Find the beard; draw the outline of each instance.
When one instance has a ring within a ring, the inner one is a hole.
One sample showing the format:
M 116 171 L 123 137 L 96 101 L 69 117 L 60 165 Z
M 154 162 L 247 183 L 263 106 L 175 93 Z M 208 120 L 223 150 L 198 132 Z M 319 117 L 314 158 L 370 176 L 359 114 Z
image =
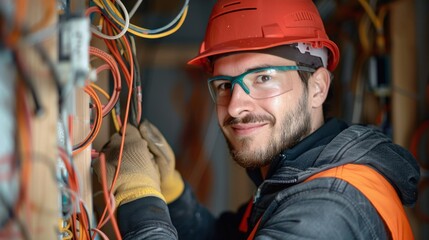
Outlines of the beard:
M 275 157 L 276 158 L 283 151 L 291 148 L 297 144 L 311 132 L 311 116 L 307 109 L 307 91 L 305 91 L 296 108 L 292 112 L 286 113 L 280 121 L 280 129 L 277 130 L 278 134 L 275 134 L 272 138 L 268 139 L 268 143 L 260 148 L 250 148 L 251 144 L 254 139 L 250 137 L 246 137 L 238 140 L 240 145 L 240 149 L 236 149 L 226 135 L 223 129 L 222 130 L 226 139 L 230 153 L 234 161 L 244 168 L 258 168 L 269 165 Z M 224 122 L 224 126 L 232 125 L 238 123 L 253 123 L 267 121 L 271 126 L 275 126 L 276 120 L 274 116 L 248 114 L 242 118 L 229 118 Z

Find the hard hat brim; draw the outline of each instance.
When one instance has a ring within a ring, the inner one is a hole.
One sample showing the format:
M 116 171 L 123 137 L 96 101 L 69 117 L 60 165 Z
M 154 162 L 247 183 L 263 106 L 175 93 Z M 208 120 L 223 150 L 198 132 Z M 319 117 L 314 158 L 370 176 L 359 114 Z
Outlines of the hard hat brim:
M 197 56 L 189 61 L 188 62 L 189 65 L 193 65 L 203 67 L 206 71 L 211 72 L 212 64 L 208 58 L 228 53 L 248 51 L 266 49 L 279 46 L 284 45 L 292 44 L 297 42 L 297 38 L 298 37 L 294 36 L 290 39 L 286 38 L 255 38 L 241 39 L 227 42 L 217 45 L 202 52 Z M 333 56 L 328 59 L 333 59 L 337 60 L 339 57 L 339 50 L 335 43 L 329 40 L 324 39 L 321 45 L 327 47 Z M 322 40 L 319 38 L 309 38 L 307 39 L 302 39 L 301 42 L 307 43 L 312 45 L 316 42 L 320 42 Z M 333 62 L 328 62 L 328 70 L 332 71 L 337 67 L 338 61 Z

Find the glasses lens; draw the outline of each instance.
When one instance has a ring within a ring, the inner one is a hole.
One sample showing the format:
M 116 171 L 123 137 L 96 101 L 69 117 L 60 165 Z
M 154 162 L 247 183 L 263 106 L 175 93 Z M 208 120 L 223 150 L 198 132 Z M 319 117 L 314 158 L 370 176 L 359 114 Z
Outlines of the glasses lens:
M 212 97 L 215 103 L 221 105 L 227 105 L 229 102 L 231 95 L 231 90 L 232 84 L 230 80 L 218 79 L 209 82 L 209 89 Z
M 279 70 L 272 68 L 267 68 L 260 71 L 251 72 L 244 76 L 243 82 L 248 88 L 250 92 L 249 94 L 252 98 L 259 99 L 268 98 L 276 96 L 292 90 L 292 85 L 289 80 L 291 77 L 292 72 Z
M 235 77 L 227 76 L 219 76 L 209 79 L 208 83 L 211 95 L 215 103 L 219 105 L 225 105 L 229 104 L 234 86 L 240 85 L 241 88 L 254 99 L 263 99 L 278 96 L 293 89 L 290 79 L 294 78 L 292 74 L 297 74 L 296 70 L 310 72 L 314 72 L 315 70 L 310 68 L 295 66 L 274 66 L 272 67 L 267 67 L 251 70 Z

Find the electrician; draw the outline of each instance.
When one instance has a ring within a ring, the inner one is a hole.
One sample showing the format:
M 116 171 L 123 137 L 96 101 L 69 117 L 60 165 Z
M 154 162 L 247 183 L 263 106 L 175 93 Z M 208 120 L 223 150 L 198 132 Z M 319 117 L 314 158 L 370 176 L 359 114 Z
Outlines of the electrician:
M 117 215 L 119 227 L 124 239 L 260 239 L 412 239 L 412 233 L 402 205 L 412 205 L 416 202 L 419 168 L 412 155 L 375 129 L 357 125 L 350 126 L 336 118 L 325 119 L 323 108 L 331 85 L 331 76 L 339 61 L 338 46 L 327 37 L 319 12 L 311 0 L 219 0 L 213 8 L 199 54 L 188 64 L 200 66 L 213 75 L 208 81 L 209 91 L 216 106 L 218 123 L 227 141 L 232 159 L 243 167 L 258 188 L 253 200 L 245 204 L 235 212 L 226 212 L 216 218 L 196 200 L 189 186 L 175 169 L 175 158 L 172 149 L 155 126 L 145 120 L 138 128 L 128 125 L 122 165 L 113 192 L 118 206 Z M 119 152 L 121 136 L 115 133 L 103 151 L 106 156 L 108 182 L 112 181 Z M 385 202 L 389 208 L 385 212 L 371 202 L 369 196 Z M 329 170 L 335 174 L 330 177 L 315 177 Z M 100 178 L 100 164 L 96 162 L 94 169 Z M 372 191 L 368 196 L 364 194 L 367 190 Z M 387 200 L 380 199 L 386 194 Z

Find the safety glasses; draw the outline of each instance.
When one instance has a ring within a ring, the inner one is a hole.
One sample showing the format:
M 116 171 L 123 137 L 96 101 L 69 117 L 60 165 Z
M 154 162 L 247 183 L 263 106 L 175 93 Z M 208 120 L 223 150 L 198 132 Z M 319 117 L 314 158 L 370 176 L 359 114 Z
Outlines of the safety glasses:
M 286 72 L 291 71 L 303 71 L 312 73 L 316 71 L 315 69 L 302 66 L 271 66 L 267 67 L 264 67 L 252 69 L 237 76 L 227 76 L 219 75 L 208 79 L 208 84 L 211 96 L 215 103 L 219 105 L 227 105 L 230 101 L 234 86 L 237 84 L 250 96 L 255 99 L 262 99 L 274 97 L 290 91 L 292 87 L 289 80 L 291 76 Z

